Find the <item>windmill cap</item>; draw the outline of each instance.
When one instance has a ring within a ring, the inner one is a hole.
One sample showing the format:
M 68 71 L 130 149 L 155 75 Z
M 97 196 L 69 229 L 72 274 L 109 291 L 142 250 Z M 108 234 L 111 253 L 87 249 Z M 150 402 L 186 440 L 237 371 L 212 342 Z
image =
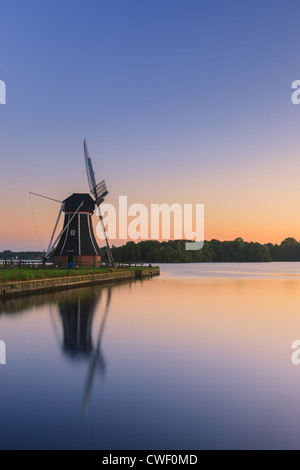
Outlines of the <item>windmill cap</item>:
M 74 193 L 69 197 L 63 201 L 65 205 L 64 210 L 64 212 L 68 212 L 72 213 L 77 211 L 79 206 L 82 201 L 83 203 L 84 204 L 80 207 L 79 212 L 87 212 L 93 214 L 95 209 L 95 203 L 92 198 L 89 194 Z

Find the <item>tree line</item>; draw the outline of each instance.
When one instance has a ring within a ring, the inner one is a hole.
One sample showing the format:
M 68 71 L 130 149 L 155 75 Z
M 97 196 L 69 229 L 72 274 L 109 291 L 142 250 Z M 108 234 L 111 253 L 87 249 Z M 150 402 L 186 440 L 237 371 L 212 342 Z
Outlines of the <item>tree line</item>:
M 182 263 L 205 262 L 260 262 L 283 261 L 300 261 L 300 243 L 293 238 L 286 238 L 280 245 L 276 244 L 262 244 L 254 242 L 246 242 L 242 238 L 238 238 L 232 241 L 221 241 L 214 239 L 204 242 L 204 246 L 201 250 L 193 251 L 185 251 L 185 240 L 172 240 L 163 242 L 155 241 L 144 241 L 137 243 L 129 242 L 122 246 L 112 248 L 113 257 L 116 262 L 136 262 L 159 263 Z
M 155 263 L 182 263 L 205 262 L 260 262 L 283 261 L 300 261 L 300 242 L 293 238 L 287 238 L 280 244 L 263 244 L 252 242 L 246 242 L 242 238 L 238 238 L 232 241 L 221 241 L 214 239 L 204 242 L 204 246 L 201 250 L 193 251 L 185 251 L 185 240 L 173 240 L 161 242 L 152 240 L 136 243 L 131 241 L 120 247 L 112 247 L 113 258 L 117 262 L 132 263 L 136 262 Z M 0 259 L 12 259 L 35 260 L 41 258 L 42 252 L 15 252 L 7 250 L 0 253 Z M 102 249 L 104 261 L 106 257 L 106 250 Z
M 42 253 L 43 252 L 27 251 L 23 251 L 17 252 L 9 250 L 4 250 L 6 251 L 0 252 L 0 259 L 5 260 L 19 259 L 24 260 L 36 260 L 41 259 Z

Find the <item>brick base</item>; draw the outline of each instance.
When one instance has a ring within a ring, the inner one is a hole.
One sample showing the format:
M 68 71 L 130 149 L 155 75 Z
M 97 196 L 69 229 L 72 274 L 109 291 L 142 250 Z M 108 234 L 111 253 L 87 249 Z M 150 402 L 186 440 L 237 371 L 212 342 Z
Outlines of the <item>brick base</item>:
M 102 262 L 102 257 L 100 256 L 74 256 L 74 261 L 73 261 L 75 268 L 76 266 L 81 267 L 94 267 L 101 266 Z M 54 256 L 54 258 L 53 262 L 54 266 L 65 267 L 69 266 L 68 265 L 68 257 L 66 256 Z

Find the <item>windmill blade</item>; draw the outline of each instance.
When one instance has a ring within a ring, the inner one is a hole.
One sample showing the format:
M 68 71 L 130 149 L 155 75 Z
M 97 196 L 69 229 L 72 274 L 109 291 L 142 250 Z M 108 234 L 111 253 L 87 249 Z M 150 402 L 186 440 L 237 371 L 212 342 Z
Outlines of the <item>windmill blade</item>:
M 90 192 L 93 196 L 96 204 L 98 208 L 98 213 L 100 220 L 106 243 L 106 248 L 109 264 L 114 267 L 115 266 L 112 253 L 107 237 L 103 220 L 101 213 L 100 206 L 104 199 L 108 194 L 107 188 L 104 180 L 97 185 L 92 163 L 89 153 L 88 147 L 86 139 L 84 139 L 84 155 L 88 181 Z
M 108 261 L 110 266 L 115 267 L 115 265 L 109 242 L 107 236 L 103 219 L 101 211 L 101 207 L 99 203 L 98 208 L 98 214 L 100 221 L 106 244 L 106 249 Z
M 96 186 L 92 192 L 92 193 L 95 198 L 95 202 L 98 207 L 104 200 L 104 199 L 108 194 L 107 188 L 104 180 L 101 182 Z
M 86 139 L 84 139 L 84 153 L 87 176 L 90 192 L 94 198 L 97 206 L 103 202 L 105 197 L 108 195 L 107 187 L 106 186 L 105 181 L 101 181 L 98 185 L 96 182 L 95 174 L 90 156 Z
M 38 196 L 38 197 L 49 200 L 60 203 L 61 205 L 62 203 L 63 202 L 56 199 L 51 198 L 43 195 L 32 192 L 29 192 L 30 195 Z
M 62 212 L 63 212 L 64 208 L 64 203 L 62 203 L 61 206 L 56 223 L 51 237 L 47 251 L 44 257 L 44 261 L 46 261 L 47 257 L 50 252 L 53 240 L 54 237 L 60 220 Z
M 93 194 L 94 188 L 96 187 L 96 183 L 95 174 L 93 168 L 92 162 L 90 157 L 88 148 L 87 141 L 88 140 L 84 139 L 84 151 L 85 161 L 87 176 L 90 192 Z

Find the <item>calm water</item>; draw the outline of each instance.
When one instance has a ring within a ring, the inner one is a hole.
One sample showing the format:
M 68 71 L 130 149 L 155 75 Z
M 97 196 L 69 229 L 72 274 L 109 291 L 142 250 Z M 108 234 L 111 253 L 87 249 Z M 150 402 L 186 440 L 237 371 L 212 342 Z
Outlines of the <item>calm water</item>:
M 147 281 L 85 288 L 5 302 L 0 313 L 0 339 L 7 343 L 7 365 L 0 367 L 0 449 L 21 448 L 133 449 L 300 448 L 300 366 L 294 366 L 291 361 L 293 340 L 300 339 L 300 263 L 274 263 L 270 264 L 228 264 L 162 265 L 163 276 Z

